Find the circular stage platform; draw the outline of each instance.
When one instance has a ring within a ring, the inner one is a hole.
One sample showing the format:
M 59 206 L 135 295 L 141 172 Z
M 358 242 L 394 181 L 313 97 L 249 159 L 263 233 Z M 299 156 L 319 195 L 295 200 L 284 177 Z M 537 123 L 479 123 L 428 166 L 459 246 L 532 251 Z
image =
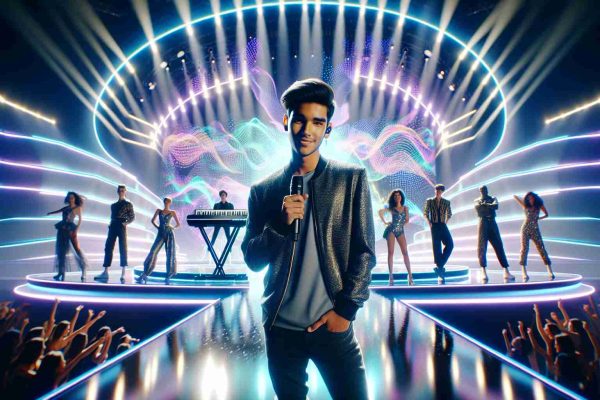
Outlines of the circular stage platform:
M 437 278 L 429 267 L 417 266 L 413 269 L 416 285 L 410 287 L 406 283 L 406 272 L 395 273 L 395 286 L 387 285 L 388 274 L 381 272 L 382 268 L 379 264 L 374 271 L 371 289 L 385 296 L 393 296 L 408 303 L 415 304 L 531 303 L 584 297 L 594 293 L 594 288 L 582 283 L 582 277 L 576 274 L 556 273 L 556 279 L 550 281 L 546 273 L 530 272 L 530 280 L 524 283 L 518 273 L 514 282 L 504 282 L 501 270 L 488 270 L 489 282 L 485 284 L 479 283 L 479 270 L 470 270 L 466 267 L 448 265 L 446 285 L 437 285 Z M 233 280 L 210 280 L 180 279 L 179 274 L 167 286 L 162 279 L 149 280 L 147 284 L 139 284 L 134 281 L 135 268 L 133 274 L 129 270 L 124 283 L 120 283 L 120 270 L 112 271 L 109 275 L 109 280 L 105 282 L 94 281 L 93 277 L 101 271 L 89 271 L 87 281 L 81 282 L 79 272 L 66 273 L 65 281 L 54 281 L 54 273 L 35 274 L 26 276 L 27 283 L 14 289 L 15 294 L 23 297 L 44 300 L 53 300 L 57 298 L 66 301 L 88 303 L 200 305 L 216 301 L 231 294 L 249 289 L 249 283 Z M 260 285 L 261 277 L 256 273 L 257 280 L 256 285 Z

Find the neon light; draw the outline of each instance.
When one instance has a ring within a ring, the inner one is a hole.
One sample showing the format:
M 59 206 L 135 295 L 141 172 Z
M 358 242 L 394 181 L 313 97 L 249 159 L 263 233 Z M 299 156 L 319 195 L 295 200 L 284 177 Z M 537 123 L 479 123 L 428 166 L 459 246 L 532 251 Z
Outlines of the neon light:
M 501 101 L 503 121 L 500 137 L 492 151 L 475 164 L 481 163 L 497 151 L 505 136 L 507 125 L 507 106 L 505 96 L 498 79 L 493 73 L 490 67 L 479 54 L 468 48 L 466 43 L 448 31 L 443 30 L 429 22 L 403 13 L 370 5 L 353 3 L 344 3 L 344 7 L 358 8 L 362 16 L 366 10 L 375 11 L 381 10 L 386 14 L 398 17 L 400 21 L 409 20 L 422 25 L 432 30 L 437 34 L 442 34 L 453 41 L 464 49 L 461 55 L 462 59 L 468 54 L 472 55 L 475 60 L 473 64 L 482 66 L 486 70 L 496 86 L 495 92 L 500 96 Z M 117 73 L 125 67 L 126 63 L 130 63 L 135 56 L 150 46 L 153 51 L 157 50 L 156 42 L 191 25 L 212 19 L 221 18 L 234 13 L 238 13 L 268 7 L 281 7 L 280 0 L 258 5 L 250 5 L 231 9 L 215 14 L 207 15 L 186 23 L 181 24 L 164 32 L 138 48 L 128 56 L 126 60 L 120 64 L 105 82 L 96 100 L 93 116 L 93 128 L 96 139 L 103 152 L 111 159 L 120 164 L 106 149 L 100 139 L 97 123 L 98 109 L 104 93 L 108 91 L 110 83 L 114 80 Z M 290 5 L 317 5 L 317 1 L 291 1 L 283 4 L 286 6 Z M 341 7 L 337 1 L 319 1 L 319 5 Z M 248 81 L 244 80 L 244 85 Z
M 476 113 L 478 111 L 476 110 L 472 110 L 467 113 L 463 115 L 462 115 L 454 120 L 447 123 L 448 124 L 443 124 L 443 127 L 444 129 L 455 124 L 472 115 Z
M 136 298 L 129 295 L 120 297 L 113 293 L 106 297 L 92 294 L 84 295 L 70 295 L 74 291 L 61 289 L 51 290 L 48 288 L 37 287 L 34 292 L 27 290 L 27 285 L 21 285 L 16 287 L 13 291 L 16 295 L 24 297 L 51 301 L 57 298 L 65 302 L 84 302 L 108 304 L 127 304 L 150 305 L 203 305 L 212 300 L 199 299 L 163 298 Z M 36 293 L 35 291 L 40 291 L 42 290 L 48 293 Z
M 553 117 L 551 117 L 545 120 L 545 124 L 547 125 L 558 120 L 563 119 L 573 114 L 580 112 L 600 103 L 600 97 L 597 98 L 597 99 L 575 108 L 571 110 L 565 112 Z
M 40 119 L 53 125 L 56 125 L 56 120 L 53 118 L 45 116 L 36 111 L 34 111 L 20 104 L 13 102 L 9 100 L 4 96 L 0 95 L 0 104 L 4 104 L 10 107 L 22 112 L 30 115 L 38 119 Z
M 53 172 L 68 175 L 76 176 L 99 181 L 110 185 L 115 187 L 120 183 L 109 179 L 97 174 L 89 173 L 81 171 L 77 171 L 56 167 L 57 168 L 49 167 L 45 167 L 38 164 L 31 164 L 19 163 L 0 159 L 0 164 L 5 165 L 27 169 L 41 170 L 49 172 Z M 153 200 L 146 195 L 142 193 L 136 189 L 130 189 L 131 192 L 135 193 L 149 202 L 153 205 Z
M 441 326 L 459 336 L 490 353 L 501 360 L 535 378 L 543 382 L 558 392 L 576 399 L 585 400 L 582 396 L 561 385 L 545 376 L 517 362 L 471 336 L 449 324 L 414 306 L 409 302 L 403 300 L 399 300 L 404 304 L 411 309 L 425 316 Z
M 471 127 L 473 126 L 469 125 L 459 130 L 452 133 L 444 134 L 445 139 L 449 139 L 450 138 L 461 134 L 473 128 Z M 442 147 L 438 152 L 438 153 L 443 149 L 449 146 L 442 146 Z
M 572 136 L 564 135 L 549 139 L 542 140 L 522 147 L 500 155 L 487 162 L 476 167 L 466 174 L 460 177 L 458 181 L 449 187 L 446 191 L 447 193 L 460 184 L 465 179 L 481 170 L 490 166 L 500 161 L 545 145 L 557 143 L 564 141 L 585 139 L 594 138 L 600 138 L 600 132 L 595 132 L 593 133 Z
M 139 186 L 147 191 L 151 195 L 155 197 L 158 202 L 153 204 L 162 204 L 162 199 L 155 194 L 143 184 L 139 182 L 135 176 L 109 161 L 97 155 L 67 143 L 60 141 L 35 135 L 31 136 L 27 136 L 14 133 L 10 133 L 0 130 L 0 136 L 24 140 L 29 140 L 58 146 L 80 155 L 93 159 L 106 165 L 129 178 L 133 180 L 137 186 Z M 131 190 L 135 193 L 137 191 Z
M 360 80 L 361 78 L 367 80 L 367 86 L 372 86 L 374 82 L 380 82 L 380 89 L 389 86 L 395 91 L 399 90 L 404 93 L 404 102 L 410 98 L 414 101 L 417 107 L 423 108 L 425 115 L 430 114 L 434 120 L 434 124 L 440 125 L 439 116 L 433 116 L 431 109 L 431 103 L 426 106 L 422 99 L 422 93 L 415 97 L 411 92 L 411 87 L 409 86 L 405 89 L 400 86 L 398 81 L 395 83 L 387 82 L 386 78 L 381 79 L 375 78 L 370 75 L 369 76 L 363 75 L 359 73 L 356 79 Z
M 542 167 L 510 173 L 501 174 L 491 179 L 485 181 L 487 184 L 496 182 L 507 179 L 530 175 L 557 171 L 577 168 L 594 167 L 600 165 L 600 161 L 595 161 L 593 162 L 587 162 L 563 164 L 555 165 L 546 167 Z M 464 188 L 464 189 L 454 194 L 448 196 L 449 199 L 453 198 L 460 194 L 473 189 L 479 188 L 480 184 L 475 184 Z

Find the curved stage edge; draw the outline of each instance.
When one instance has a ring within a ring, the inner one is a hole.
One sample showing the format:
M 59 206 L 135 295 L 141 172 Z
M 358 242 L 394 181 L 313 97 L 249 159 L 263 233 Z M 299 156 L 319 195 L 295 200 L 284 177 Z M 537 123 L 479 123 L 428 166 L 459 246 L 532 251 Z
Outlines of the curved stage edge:
M 479 282 L 477 273 L 465 267 L 453 266 L 447 269 L 455 275 L 443 285 L 438 285 L 437 280 L 430 277 L 431 269 L 425 270 L 416 269 L 414 273 L 416 285 L 408 286 L 402 278 L 405 274 L 395 273 L 395 286 L 387 285 L 387 274 L 380 274 L 385 276 L 385 280 L 373 280 L 370 289 L 385 296 L 391 296 L 411 304 L 470 304 L 477 303 L 494 304 L 543 302 L 586 297 L 594 293 L 596 289 L 583 283 L 581 275 L 566 273 L 556 273 L 556 279 L 550 281 L 546 273 L 531 272 L 529 282 L 523 282 L 518 276 L 516 281 L 507 282 L 503 280 L 501 271 L 488 271 L 489 282 L 485 284 Z M 162 280 L 150 281 L 146 284 L 135 283 L 133 275 L 128 273 L 124 284 L 120 282 L 120 271 L 110 273 L 108 282 L 96 282 L 91 275 L 85 282 L 81 282 L 79 272 L 67 273 L 65 281 L 55 281 L 52 273 L 33 274 L 26 277 L 27 283 L 16 287 L 13 292 L 20 297 L 51 301 L 57 298 L 63 301 L 78 302 L 124 304 L 137 304 L 206 305 L 240 291 L 249 291 L 249 284 L 234 280 L 198 280 L 176 279 L 168 286 Z

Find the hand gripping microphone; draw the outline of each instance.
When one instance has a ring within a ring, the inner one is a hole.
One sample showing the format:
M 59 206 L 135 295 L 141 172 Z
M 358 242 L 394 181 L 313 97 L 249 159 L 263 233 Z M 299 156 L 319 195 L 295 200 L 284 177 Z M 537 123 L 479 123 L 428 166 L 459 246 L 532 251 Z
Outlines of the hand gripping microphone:
M 303 195 L 303 187 L 304 181 L 302 175 L 294 175 L 291 180 L 290 187 L 290 195 L 297 195 L 295 194 Z M 298 241 L 299 237 L 300 229 L 300 221 L 301 220 L 297 219 L 293 221 L 294 227 L 294 241 Z

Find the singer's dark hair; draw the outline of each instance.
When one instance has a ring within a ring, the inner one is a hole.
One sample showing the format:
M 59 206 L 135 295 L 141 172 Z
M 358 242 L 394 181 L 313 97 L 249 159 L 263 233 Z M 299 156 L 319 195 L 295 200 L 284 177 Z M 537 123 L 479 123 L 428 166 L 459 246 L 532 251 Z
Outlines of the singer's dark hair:
M 224 194 L 226 196 L 228 196 L 228 194 L 225 190 L 221 190 L 220 192 L 219 190 L 219 196 L 220 196 Z
M 281 103 L 289 115 L 292 111 L 296 111 L 302 103 L 316 103 L 321 104 L 327 107 L 327 120 L 330 120 L 335 110 L 336 104 L 334 98 L 334 93 L 331 86 L 319 79 L 313 78 L 303 80 L 294 82 L 281 96 Z

